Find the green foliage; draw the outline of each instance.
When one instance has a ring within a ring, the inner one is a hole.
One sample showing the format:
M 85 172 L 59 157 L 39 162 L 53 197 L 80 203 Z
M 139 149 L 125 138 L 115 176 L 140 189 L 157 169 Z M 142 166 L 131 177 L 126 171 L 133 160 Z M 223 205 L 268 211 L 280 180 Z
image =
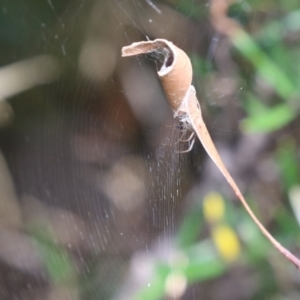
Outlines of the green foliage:
M 275 155 L 278 166 L 281 174 L 282 182 L 286 190 L 290 189 L 294 186 L 299 184 L 300 180 L 300 170 L 299 163 L 297 157 L 297 149 L 295 143 L 292 139 L 288 139 L 281 142 L 279 146 Z
M 270 84 L 279 95 L 284 98 L 288 98 L 296 92 L 296 88 L 292 82 L 281 69 L 277 65 L 277 64 L 264 53 L 256 42 L 244 31 L 239 31 L 231 40 L 233 44 L 242 55 L 252 63 L 257 73 L 257 75 Z
M 279 129 L 288 124 L 295 119 L 297 115 L 295 110 L 292 109 L 288 104 L 282 103 L 276 105 L 270 108 L 253 96 L 251 96 L 246 100 L 245 109 L 248 114 L 248 118 L 244 119 L 241 123 L 241 129 L 246 133 L 265 133 L 274 131 Z
M 208 237 L 200 242 L 197 236 L 202 235 L 205 230 L 203 222 L 204 215 L 202 210 L 197 203 L 194 208 L 187 212 L 176 237 L 177 242 L 174 260 L 168 264 L 157 259 L 155 265 L 152 277 L 146 285 L 137 292 L 134 299 L 145 299 L 150 300 L 163 299 L 167 292 L 168 281 L 171 276 L 177 275 L 188 284 L 198 283 L 213 279 L 219 278 L 234 269 L 238 265 L 244 264 L 251 268 L 255 266 L 261 270 L 261 284 L 258 285 L 259 289 L 252 291 L 256 299 L 262 299 L 262 295 L 265 297 L 271 297 L 271 295 L 276 295 L 277 284 L 275 275 L 269 262 L 273 260 L 282 258 L 264 237 L 245 211 L 240 207 L 236 209 L 234 214 L 232 213 L 233 207 L 231 203 L 225 202 L 226 211 L 230 211 L 230 214 L 224 214 L 223 223 L 232 224 L 233 229 L 243 244 L 241 252 L 235 261 L 227 262 L 223 259 L 212 239 Z M 291 220 L 291 216 L 285 211 L 281 209 L 281 213 L 277 215 L 276 220 L 280 228 L 279 233 L 276 237 L 280 241 L 288 245 L 292 243 L 292 236 L 297 228 L 296 223 Z M 212 231 L 214 225 L 209 225 L 210 231 Z M 289 239 L 285 234 L 290 231 Z M 182 238 L 185 234 L 189 238 Z M 267 273 L 268 280 L 264 280 Z M 253 200 L 250 204 L 254 204 Z
M 247 104 L 247 111 L 249 115 L 242 123 L 242 129 L 248 133 L 261 132 L 271 132 L 279 129 L 291 123 L 299 114 L 299 104 L 294 100 L 299 98 L 299 61 L 298 56 L 299 50 L 299 41 L 293 46 L 288 48 L 285 44 L 285 39 L 293 33 L 298 31 L 300 27 L 299 17 L 299 11 L 294 11 L 289 13 L 281 19 L 264 24 L 258 33 L 255 39 L 242 30 L 232 38 L 232 43 L 242 56 L 252 64 L 255 72 L 259 79 L 270 85 L 270 88 L 281 97 L 281 103 L 271 106 L 265 106 L 263 99 L 258 100 L 255 96 L 251 96 L 251 100 Z M 261 106 L 256 103 L 261 101 Z
M 203 218 L 202 213 L 200 207 L 196 207 L 196 208 L 190 211 L 184 219 L 182 224 L 179 229 L 177 236 L 176 235 L 177 240 L 177 244 L 180 248 L 184 248 L 194 244 L 196 242 L 203 223 Z
M 58 246 L 53 240 L 50 233 L 46 230 L 38 229 L 40 230 L 34 230 L 34 235 L 36 239 L 41 255 L 46 266 L 47 271 L 50 278 L 53 283 L 59 285 L 63 284 L 68 283 L 74 278 L 75 271 L 73 267 L 73 264 L 68 254 L 63 247 Z

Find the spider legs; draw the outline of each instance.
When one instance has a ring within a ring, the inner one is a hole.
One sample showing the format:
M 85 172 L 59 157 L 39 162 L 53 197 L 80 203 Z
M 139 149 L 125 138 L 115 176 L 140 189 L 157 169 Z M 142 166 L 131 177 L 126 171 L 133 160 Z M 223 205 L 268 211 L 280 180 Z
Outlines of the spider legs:
M 188 138 L 186 139 L 182 139 L 184 135 L 183 135 L 179 138 L 178 142 L 190 142 L 190 141 L 195 139 L 195 132 L 192 132 Z
M 186 153 L 191 151 L 194 145 L 195 141 L 195 132 L 192 132 L 188 138 L 187 139 L 183 139 L 184 135 L 188 132 L 187 131 L 186 129 L 181 136 L 176 143 L 176 144 L 179 143 L 188 143 L 188 149 L 180 151 L 174 151 L 177 153 Z

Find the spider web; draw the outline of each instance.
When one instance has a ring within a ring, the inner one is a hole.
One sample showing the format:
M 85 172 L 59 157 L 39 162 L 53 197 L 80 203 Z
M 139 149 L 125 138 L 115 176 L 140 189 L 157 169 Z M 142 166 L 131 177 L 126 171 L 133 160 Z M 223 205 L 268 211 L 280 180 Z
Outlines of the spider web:
M 208 173 L 203 190 L 209 191 L 212 183 L 220 182 L 220 177 L 202 162 L 202 146 L 195 144 L 193 157 L 180 152 L 187 146 L 178 142 L 181 134 L 168 106 L 156 74 L 160 58 L 152 55 L 130 58 L 121 58 L 121 47 L 136 41 L 158 38 L 171 40 L 193 56 L 202 55 L 205 67 L 212 67 L 221 38 L 208 23 L 209 2 L 192 0 L 180 1 L 119 0 L 25 1 L 1 1 L 0 36 L 3 45 L 1 55 L 4 82 L 1 95 L 4 113 L 9 116 L 2 127 L 1 148 L 10 172 L 3 167 L 8 185 L 9 200 L 3 233 L 9 236 L 8 246 L 19 250 L 10 254 L 7 247 L 1 257 L 2 265 L 1 278 L 8 272 L 12 275 L 1 284 L 0 299 L 133 299 L 141 289 L 152 287 L 158 262 L 171 268 L 178 257 L 177 233 L 184 215 L 191 205 L 201 197 L 194 198 L 195 190 L 199 189 L 196 179 L 207 169 Z M 195 85 L 205 97 L 203 107 L 221 107 L 217 96 L 223 99 L 230 96 L 236 101 L 243 86 L 231 89 L 211 89 L 211 95 L 197 81 Z M 187 289 L 186 279 L 180 277 L 165 289 L 169 299 L 199 299 L 196 288 Z M 237 131 L 232 124 L 225 124 L 220 115 L 211 122 L 216 136 L 234 137 Z M 233 116 L 235 125 L 238 118 Z

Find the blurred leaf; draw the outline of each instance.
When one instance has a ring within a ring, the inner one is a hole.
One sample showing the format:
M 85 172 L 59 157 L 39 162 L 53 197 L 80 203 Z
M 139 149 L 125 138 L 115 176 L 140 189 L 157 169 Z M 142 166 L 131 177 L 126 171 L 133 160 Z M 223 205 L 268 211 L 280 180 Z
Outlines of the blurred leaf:
M 296 89 L 294 85 L 290 80 L 272 60 L 261 50 L 259 46 L 245 31 L 239 30 L 238 33 L 232 36 L 231 40 L 233 44 L 243 56 L 249 60 L 254 66 L 259 76 L 261 76 L 264 80 L 270 84 L 277 93 L 285 99 L 291 97 L 295 93 Z
M 288 124 L 295 119 L 296 115 L 296 111 L 291 108 L 288 104 L 279 104 L 267 110 L 262 109 L 261 111 L 257 111 L 256 115 L 253 114 L 254 110 L 252 106 L 251 110 L 252 116 L 245 119 L 241 122 L 241 130 L 245 133 L 267 133 L 279 129 Z
M 185 269 L 185 273 L 187 277 L 189 282 L 202 281 L 218 277 L 223 274 L 226 270 L 226 265 L 220 260 L 215 257 L 201 261 L 191 261 L 187 267 Z
M 278 235 L 279 238 L 280 236 L 280 240 L 285 242 L 285 244 L 288 243 L 294 243 L 298 241 L 298 243 L 300 243 L 300 239 L 295 240 L 295 238 L 299 236 L 299 230 L 300 232 L 299 226 L 296 221 L 296 220 L 289 211 L 282 206 L 277 212 L 276 215 L 276 219 L 277 223 L 279 226 L 279 230 L 277 231 Z
M 203 6 L 196 2 L 192 1 L 180 0 L 176 0 L 176 8 L 184 14 L 197 20 L 200 20 L 207 16 L 209 13 L 208 7 L 207 9 L 203 9 Z
M 240 2 L 232 3 L 229 7 L 227 14 L 230 18 L 233 18 L 239 22 L 243 26 L 245 25 L 250 21 L 248 20 L 249 16 L 249 12 L 251 11 L 251 7 L 247 1 L 238 1 Z
M 51 279 L 54 283 L 59 284 L 64 283 L 71 279 L 75 275 L 75 270 L 73 269 L 73 265 L 71 261 L 67 252 L 63 248 L 56 245 L 47 230 L 38 230 L 33 233 L 38 243 L 39 248 L 48 272 Z
M 288 139 L 281 143 L 280 143 L 275 156 L 277 164 L 279 168 L 281 174 L 281 178 L 286 190 L 288 190 L 294 186 L 300 183 L 300 170 L 299 163 L 297 159 L 297 149 L 295 143 L 292 139 Z
M 296 32 L 300 30 L 300 10 L 292 11 L 284 18 L 282 23 L 284 24 L 287 30 L 294 32 Z
M 245 110 L 250 117 L 255 116 L 258 114 L 263 114 L 268 111 L 268 109 L 267 105 L 265 105 L 263 101 L 262 101 L 252 94 L 251 93 L 247 93 L 244 97 L 245 99 L 243 102 L 243 106 Z
M 271 47 L 275 45 L 273 44 L 277 44 L 282 42 L 283 34 L 284 32 L 283 27 L 280 21 L 276 20 L 268 23 L 263 27 L 260 30 L 256 37 L 258 43 L 262 44 L 265 47 Z
M 178 247 L 181 248 L 186 247 L 196 242 L 196 241 L 198 237 L 202 226 L 203 220 L 202 211 L 201 213 L 201 208 L 199 205 L 195 205 L 194 209 L 190 211 L 186 214 L 177 234 L 176 237 Z
M 246 250 L 245 255 L 246 259 L 253 263 L 257 262 L 268 255 L 268 251 L 271 247 L 271 244 L 267 241 L 265 237 L 254 223 L 252 220 L 250 220 L 246 212 L 241 212 L 242 216 L 242 222 L 238 225 L 238 230 L 241 237 L 246 244 Z
M 165 293 L 165 282 L 167 277 L 169 273 L 169 270 L 167 266 L 163 265 L 157 265 L 156 269 L 155 270 L 155 274 L 152 279 L 148 286 L 140 290 L 134 297 L 134 299 L 139 300 L 143 299 L 144 300 L 152 300 L 161 299 L 162 297 Z
M 291 203 L 292 208 L 297 220 L 298 224 L 299 227 L 300 223 L 300 185 L 299 185 L 292 187 L 289 191 L 288 196 L 289 194 L 290 205 Z M 299 231 L 299 228 L 298 229 Z
M 191 55 L 190 57 L 193 68 L 193 71 L 196 76 L 201 79 L 202 78 L 209 74 L 213 71 L 213 66 L 211 61 L 202 59 L 201 57 L 195 55 Z
M 189 282 L 200 281 L 209 280 L 207 279 L 215 278 L 221 275 L 226 271 L 227 265 L 222 261 L 215 248 L 211 240 L 205 240 L 197 244 L 184 251 L 188 258 L 188 264 L 182 269 L 187 278 Z
M 143 288 L 135 295 L 134 299 L 140 300 L 141 299 L 152 300 L 157 299 L 161 299 L 165 293 L 165 289 L 168 277 L 176 273 L 180 274 L 187 279 L 189 283 L 202 281 L 217 277 L 221 275 L 225 272 L 227 267 L 225 263 L 221 260 L 210 241 L 203 241 L 203 242 L 196 244 L 182 252 L 182 256 L 186 257 L 186 263 L 178 262 L 180 263 L 173 262 L 169 265 L 158 262 L 155 268 L 155 271 L 152 279 L 147 286 Z

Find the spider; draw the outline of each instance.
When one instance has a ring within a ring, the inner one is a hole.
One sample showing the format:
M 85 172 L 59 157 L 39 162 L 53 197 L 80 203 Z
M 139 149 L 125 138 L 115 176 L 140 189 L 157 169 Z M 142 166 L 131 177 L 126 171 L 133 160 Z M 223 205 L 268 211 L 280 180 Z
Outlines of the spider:
M 189 118 L 186 116 L 184 115 L 179 117 L 179 122 L 177 126 L 177 129 L 182 133 L 177 142 L 175 143 L 188 143 L 188 149 L 180 151 L 176 151 L 176 152 L 181 153 L 186 153 L 191 151 L 194 145 L 195 141 L 195 133 L 189 121 Z M 185 134 L 189 134 L 189 137 L 186 139 L 183 138 L 187 135 Z

